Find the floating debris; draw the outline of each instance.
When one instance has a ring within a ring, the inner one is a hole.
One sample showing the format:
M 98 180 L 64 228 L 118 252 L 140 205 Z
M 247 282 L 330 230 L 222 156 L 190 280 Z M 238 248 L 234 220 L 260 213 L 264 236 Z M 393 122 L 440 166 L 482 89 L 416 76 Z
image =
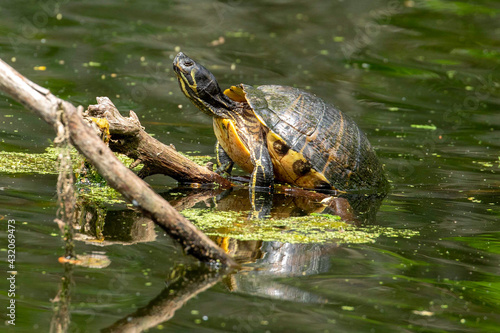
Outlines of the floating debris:
M 83 63 L 83 66 L 86 67 L 100 67 L 101 65 L 101 63 L 92 61 L 87 62 L 89 63 Z
M 63 264 L 67 263 L 73 265 L 91 268 L 105 268 L 110 265 L 111 261 L 103 252 L 94 252 L 87 255 L 77 255 L 76 258 L 69 258 L 61 257 L 58 259 L 59 263 Z
M 428 125 L 414 124 L 410 124 L 411 128 L 423 129 L 432 130 L 436 130 L 437 128 L 436 126 L 432 124 Z

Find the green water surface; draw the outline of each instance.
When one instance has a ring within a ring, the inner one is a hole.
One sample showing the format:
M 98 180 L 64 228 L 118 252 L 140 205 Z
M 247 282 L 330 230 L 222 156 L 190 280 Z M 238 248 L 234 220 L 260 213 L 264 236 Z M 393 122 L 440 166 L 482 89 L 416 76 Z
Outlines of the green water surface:
M 393 187 L 369 223 L 378 227 L 412 232 L 412 237 L 382 235 L 369 243 L 320 242 L 308 243 L 229 239 L 228 244 L 246 268 L 222 278 L 206 272 L 161 231 L 122 205 L 107 206 L 106 225 L 100 232 L 110 235 L 105 243 L 82 239 L 75 242 L 77 254 L 104 254 L 111 263 L 103 268 L 76 266 L 66 268 L 57 261 L 64 253 L 64 243 L 54 219 L 56 212 L 56 175 L 34 173 L 0 173 L 0 293 L 2 318 L 7 321 L 8 289 L 8 219 L 16 220 L 16 326 L 0 323 L 5 332 L 48 332 L 57 318 L 61 286 L 70 293 L 67 315 L 69 332 L 127 331 L 133 324 L 135 331 L 224 332 L 500 332 L 500 2 L 492 0 L 272 1 L 245 1 L 75 0 L 27 1 L 3 0 L 0 4 L 0 58 L 59 97 L 84 106 L 95 103 L 96 96 L 107 96 L 123 111 L 134 110 L 149 133 L 180 151 L 213 156 L 214 138 L 211 119 L 197 110 L 181 93 L 171 66 L 173 57 L 181 50 L 210 69 L 224 88 L 237 83 L 290 85 L 310 91 L 349 114 L 367 135 L 383 164 Z M 52 129 L 11 98 L 0 94 L 0 150 L 7 152 L 43 153 L 55 136 Z M 172 199 L 176 182 L 165 176 L 146 178 L 154 189 Z M 139 237 L 113 239 L 114 235 L 137 228 L 143 231 Z M 194 207 L 215 207 L 213 199 Z M 105 229 L 113 221 L 115 230 Z

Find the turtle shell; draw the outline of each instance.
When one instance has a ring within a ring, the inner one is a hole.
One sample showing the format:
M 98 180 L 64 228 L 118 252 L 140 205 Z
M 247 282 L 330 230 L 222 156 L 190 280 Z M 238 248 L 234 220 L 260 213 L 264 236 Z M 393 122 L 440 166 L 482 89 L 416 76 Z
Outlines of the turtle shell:
M 246 100 L 263 125 L 269 129 L 268 136 L 268 147 L 272 157 L 275 170 L 277 166 L 274 160 L 280 158 L 281 162 L 278 168 L 287 168 L 297 174 L 311 170 L 320 181 L 323 177 L 333 187 L 340 190 L 365 189 L 380 188 L 388 185 L 381 165 L 373 149 L 365 135 L 357 126 L 352 119 L 333 106 L 328 104 L 313 94 L 291 87 L 275 85 L 252 86 L 240 85 Z M 315 187 L 322 187 L 321 184 L 316 183 Z

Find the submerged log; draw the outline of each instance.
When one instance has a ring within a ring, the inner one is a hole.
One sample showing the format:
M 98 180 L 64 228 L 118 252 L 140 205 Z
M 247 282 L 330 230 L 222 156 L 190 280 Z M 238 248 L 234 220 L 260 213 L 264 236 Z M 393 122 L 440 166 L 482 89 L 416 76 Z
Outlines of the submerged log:
M 112 187 L 122 194 L 127 201 L 131 203 L 145 215 L 149 217 L 172 237 L 181 244 L 186 253 L 190 254 L 203 261 L 217 261 L 228 266 L 237 266 L 234 260 L 185 218 L 181 215 L 167 202 L 150 188 L 146 183 L 120 162 L 109 148 L 95 133 L 82 116 L 83 108 L 74 106 L 70 103 L 56 97 L 48 90 L 33 83 L 0 59 L 0 90 L 11 96 L 56 129 L 57 125 L 58 113 L 64 112 L 65 125 L 69 131 L 69 137 L 74 147 L 92 164 L 108 183 Z

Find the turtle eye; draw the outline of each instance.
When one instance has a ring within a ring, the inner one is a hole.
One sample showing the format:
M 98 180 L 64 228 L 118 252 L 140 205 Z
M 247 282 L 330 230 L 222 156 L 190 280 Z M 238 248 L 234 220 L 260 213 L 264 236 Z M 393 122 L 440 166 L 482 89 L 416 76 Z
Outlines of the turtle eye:
M 183 64 L 185 67 L 189 67 L 193 66 L 194 62 L 193 64 L 193 61 L 189 60 L 185 60 Z

